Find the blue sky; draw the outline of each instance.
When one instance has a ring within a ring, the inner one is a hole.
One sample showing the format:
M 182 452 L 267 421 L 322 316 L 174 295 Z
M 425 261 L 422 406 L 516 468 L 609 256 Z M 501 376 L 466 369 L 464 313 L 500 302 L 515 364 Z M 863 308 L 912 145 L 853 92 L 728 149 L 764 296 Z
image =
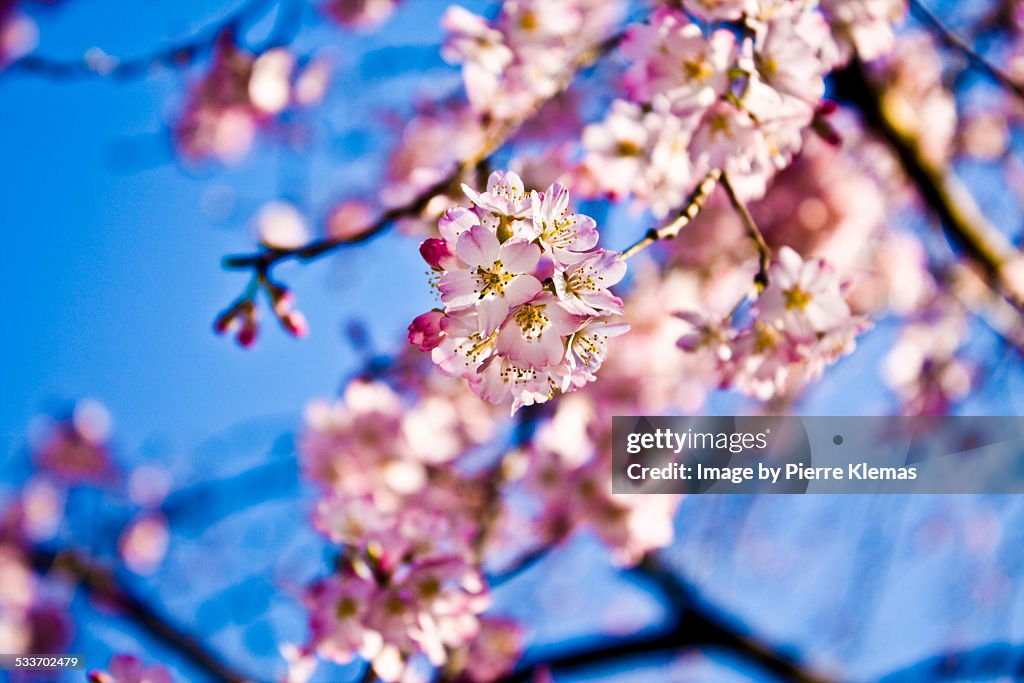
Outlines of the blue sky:
M 56 82 L 19 74 L 0 74 L 0 287 L 4 305 L 0 334 L 0 453 L 15 462 L 31 417 L 61 401 L 90 395 L 108 405 L 114 417 L 119 458 L 157 458 L 175 470 L 180 486 L 258 463 L 272 456 L 276 436 L 298 424 L 301 408 L 312 396 L 332 394 L 359 360 L 340 332 L 351 319 L 365 323 L 380 350 L 396 349 L 408 320 L 431 304 L 414 239 L 381 239 L 313 265 L 281 269 L 313 327 L 308 340 L 296 342 L 268 324 L 255 350 L 245 352 L 211 332 L 212 318 L 245 286 L 245 276 L 222 271 L 220 256 L 251 248 L 248 220 L 261 202 L 285 197 L 317 216 L 335 199 L 372 191 L 384 150 L 373 103 L 407 109 L 412 93 L 454 88 L 458 75 L 437 58 L 438 17 L 448 3 L 433 0 L 402 10 L 381 36 L 356 37 L 321 27 L 304 32 L 298 48 L 332 48 L 339 69 L 326 114 L 309 117 L 315 147 L 293 151 L 266 140 L 237 168 L 185 168 L 171 157 L 166 123 L 180 104 L 184 82 L 199 71 L 162 73 L 140 82 Z M 288 594 L 276 598 L 275 576 L 320 549 L 305 527 L 303 501 L 268 500 L 208 526 L 201 520 L 177 534 L 169 561 L 149 587 L 168 598 L 171 612 L 191 619 L 207 601 L 214 605 L 201 614 L 218 647 L 250 664 L 272 662 L 274 637 L 302 635 L 302 616 Z M 778 577 L 779 592 L 761 590 L 764 578 L 750 575 L 720 530 L 729 524 L 731 503 L 694 502 L 685 508 L 680 527 L 690 532 L 678 553 L 682 563 L 712 595 L 782 640 L 819 644 L 817 613 L 842 577 L 846 599 L 862 584 L 846 570 L 856 544 L 825 539 L 817 546 L 798 534 L 823 515 L 842 534 L 911 535 L 932 507 L 892 504 L 900 515 L 894 523 L 869 502 L 831 506 L 780 501 L 758 502 L 758 511 L 810 570 Z M 57 9 L 35 12 L 41 28 L 40 54 L 67 58 L 95 44 L 115 55 L 138 55 L 208 25 L 237 2 L 70 0 Z M 955 638 L 935 624 L 935 614 L 960 617 L 960 605 L 925 610 L 928 594 L 940 593 L 973 565 L 951 551 L 921 567 L 901 554 L 891 581 L 874 594 L 880 607 L 866 645 L 884 650 L 886 664 L 929 653 L 937 642 Z M 883 412 L 892 407 L 877 378 L 863 372 L 891 343 L 891 327 L 883 324 L 865 340 L 859 363 L 841 363 L 813 393 L 807 412 L 850 414 Z M 967 405 L 970 412 L 1020 413 L 1020 369 L 1015 367 Z M 101 651 L 134 642 L 117 623 L 99 620 L 80 642 Z M 545 624 L 539 635 L 549 640 L 592 625 L 585 595 L 575 597 L 573 617 Z M 1005 628 L 969 613 L 958 622 L 978 630 L 978 637 L 1021 637 L 1021 616 L 1010 611 Z M 567 576 L 595 553 L 585 543 L 540 569 L 543 576 Z M 256 626 L 231 622 L 236 602 L 216 602 L 220 590 L 242 585 Z M 200 555 L 221 573 L 188 594 L 176 594 Z M 588 568 L 590 586 L 608 586 L 610 568 L 598 562 Z M 824 644 L 825 657 L 857 659 L 856 646 Z M 558 605 L 568 587 L 564 578 L 539 596 Z M 639 592 L 629 588 L 619 598 L 644 608 Z M 500 604 L 513 611 L 524 608 L 514 592 Z M 1007 575 L 1013 577 L 1020 545 L 1014 557 L 1005 557 Z M 223 216 L 210 217 L 209 204 L 230 207 Z M 245 572 L 232 561 L 232 552 L 245 553 Z M 978 352 L 991 351 L 991 338 L 979 336 Z M 725 397 L 712 406 L 728 411 L 736 402 Z

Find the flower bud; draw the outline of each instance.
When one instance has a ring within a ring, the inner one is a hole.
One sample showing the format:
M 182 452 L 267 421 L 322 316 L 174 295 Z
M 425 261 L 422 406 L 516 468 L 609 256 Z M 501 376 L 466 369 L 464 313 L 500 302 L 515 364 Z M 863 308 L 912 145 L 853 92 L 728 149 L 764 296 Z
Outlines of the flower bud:
M 444 337 L 443 324 L 445 317 L 444 311 L 434 309 L 416 317 L 408 328 L 408 335 L 410 343 L 417 346 L 422 351 L 428 351 L 438 346 Z
M 429 238 L 420 245 L 420 254 L 431 268 L 438 271 L 448 270 L 449 260 L 455 257 L 447 241 L 436 238 Z

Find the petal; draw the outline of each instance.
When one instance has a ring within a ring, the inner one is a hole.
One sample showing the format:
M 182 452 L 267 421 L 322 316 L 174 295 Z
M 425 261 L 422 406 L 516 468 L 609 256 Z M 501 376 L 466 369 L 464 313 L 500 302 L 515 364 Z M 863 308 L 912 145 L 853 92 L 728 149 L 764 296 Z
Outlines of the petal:
M 458 237 L 456 251 L 460 258 L 471 266 L 491 266 L 498 258 L 500 244 L 496 236 L 488 230 L 480 226 L 475 226 Z
M 463 207 L 452 207 L 443 214 L 438 223 L 439 231 L 443 238 L 450 244 L 456 244 L 458 237 L 464 232 L 475 226 L 480 225 L 479 219 L 475 213 Z
M 488 336 L 502 324 L 507 317 L 509 309 L 509 303 L 505 297 L 497 296 L 489 296 L 479 301 L 477 308 L 479 315 L 479 329 L 482 335 Z
M 582 320 L 581 316 L 572 313 L 565 308 L 560 301 L 552 299 L 545 308 L 545 314 L 551 326 L 551 330 L 560 335 L 568 335 L 577 330 Z
M 438 284 L 442 300 L 449 308 L 460 308 L 471 305 L 477 300 L 479 284 L 477 277 L 469 270 L 460 270 L 448 273 L 442 276 Z
M 523 274 L 515 277 L 504 287 L 504 297 L 507 302 L 508 306 L 516 306 L 532 299 L 541 291 L 543 287 L 540 281 L 536 278 L 530 275 Z
M 524 239 L 512 238 L 502 244 L 499 250 L 498 257 L 507 272 L 516 274 L 530 272 L 535 268 L 539 260 L 541 252 L 538 246 Z

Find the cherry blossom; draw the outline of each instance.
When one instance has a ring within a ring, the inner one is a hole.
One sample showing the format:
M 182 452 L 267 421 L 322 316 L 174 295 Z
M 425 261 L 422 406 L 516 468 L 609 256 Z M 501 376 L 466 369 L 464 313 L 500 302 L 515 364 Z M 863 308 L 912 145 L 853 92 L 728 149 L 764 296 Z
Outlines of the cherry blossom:
M 598 236 L 594 219 L 570 212 L 568 191 L 556 183 L 543 192 L 527 192 L 517 174 L 496 172 L 490 176 L 485 193 L 463 187 L 474 208 L 451 208 L 438 224 L 442 238 L 426 240 L 420 248 L 426 262 L 440 275 L 437 284 L 444 307 L 443 315 L 420 316 L 410 327 L 410 342 L 432 349 L 433 359 L 444 372 L 463 376 L 478 395 L 495 404 L 511 400 L 513 413 L 521 406 L 547 401 L 557 392 L 570 391 L 593 378 L 604 357 L 604 338 L 595 324 L 577 337 L 575 347 L 583 357 L 569 352 L 573 337 L 593 317 L 605 320 L 619 313 L 621 304 L 607 289 L 622 278 L 626 266 L 612 254 L 595 246 Z M 587 367 L 587 373 L 571 376 L 576 362 Z

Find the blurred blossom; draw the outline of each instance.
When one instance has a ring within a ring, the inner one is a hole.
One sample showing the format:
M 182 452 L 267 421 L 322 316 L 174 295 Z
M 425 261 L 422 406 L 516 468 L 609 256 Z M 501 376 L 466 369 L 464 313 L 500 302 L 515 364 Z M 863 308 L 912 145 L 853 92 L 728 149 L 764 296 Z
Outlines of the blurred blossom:
M 51 422 L 37 438 L 34 448 L 34 458 L 42 469 L 71 484 L 86 483 L 96 484 L 108 481 L 113 474 L 113 468 L 107 444 L 111 423 L 109 414 L 103 406 L 97 402 L 86 399 L 76 404 L 70 419 L 59 419 Z
M 15 2 L 0 3 L 0 70 L 6 64 L 19 58 L 30 52 L 36 47 L 38 40 L 38 30 L 34 21 L 14 9 Z
M 962 127 L 959 132 L 961 149 L 967 154 L 978 159 L 989 161 L 997 160 L 1004 155 L 1007 151 L 1010 140 L 1010 134 L 1005 113 L 997 111 L 983 111 L 967 116 L 962 123 Z
M 500 679 L 511 671 L 522 655 L 524 644 L 523 627 L 513 620 L 495 617 L 483 617 L 480 622 L 480 632 L 470 645 L 467 655 L 467 677 L 476 683 L 489 683 Z
M 541 101 L 555 94 L 561 88 L 561 81 L 580 51 L 602 41 L 622 12 L 623 3 L 603 0 L 518 0 L 504 3 L 498 16 L 492 22 L 458 6 L 450 6 L 441 21 L 448 35 L 441 54 L 451 63 L 461 64 L 466 93 L 473 109 L 494 119 L 507 120 L 523 117 Z
M 305 245 L 310 239 L 309 230 L 304 216 L 293 204 L 283 201 L 272 201 L 263 205 L 258 211 L 254 221 L 257 239 L 262 244 L 273 249 L 294 249 Z
M 143 465 L 133 469 L 129 476 L 127 486 L 129 495 L 134 502 L 141 507 L 152 509 L 160 506 L 171 489 L 171 478 L 167 470 L 160 466 L 152 465 Z
M 162 515 L 155 513 L 146 513 L 133 520 L 122 533 L 119 539 L 119 551 L 127 567 L 140 574 L 150 574 L 158 568 L 166 553 L 169 542 L 169 532 L 166 519 Z
M 325 0 L 322 5 L 329 16 L 345 27 L 360 29 L 367 29 L 377 27 L 389 18 L 401 0 Z
M 172 678 L 167 669 L 161 666 L 146 667 L 135 655 L 119 654 L 111 658 L 106 671 L 94 670 L 89 672 L 89 680 L 93 683 L 172 683 Z
M 965 341 L 968 330 L 966 317 L 961 306 L 951 296 L 937 294 L 903 330 L 897 342 L 886 355 L 883 365 L 884 379 L 901 399 L 903 412 L 908 414 L 935 415 L 946 414 L 952 402 L 966 395 L 972 384 L 970 367 L 958 355 L 959 348 Z
M 360 200 L 350 199 L 341 202 L 331 209 L 327 221 L 327 234 L 334 239 L 344 239 L 353 237 L 361 233 L 372 224 L 375 218 L 370 205 Z
M 59 529 L 64 510 L 65 494 L 52 483 L 43 477 L 35 476 L 24 486 L 22 492 L 22 510 L 24 530 L 29 539 L 35 542 L 44 541 L 53 537 Z
M 290 77 L 295 66 L 295 58 L 284 48 L 275 48 L 264 53 L 255 59 L 249 79 L 248 86 L 249 99 L 255 107 L 269 114 L 278 114 L 288 105 L 291 95 Z
M 292 106 L 304 106 L 318 102 L 316 82 L 325 82 L 326 62 L 314 61 L 307 69 L 297 70 L 294 56 L 284 48 L 273 48 L 259 55 L 251 54 L 236 45 L 233 33 L 229 29 L 219 36 L 209 69 L 192 88 L 174 129 L 175 141 L 180 152 L 186 159 L 197 161 L 212 158 L 227 163 L 237 162 L 246 155 L 254 141 L 257 130 L 269 126 L 277 116 Z M 301 94 L 296 92 L 308 70 L 313 85 L 306 83 Z
M 938 166 L 944 166 L 951 155 L 957 120 L 956 104 L 952 94 L 942 84 L 942 62 L 932 37 L 927 34 L 914 34 L 903 38 L 889 55 L 877 65 L 885 85 L 882 103 L 887 112 L 907 134 L 913 134 L 922 146 L 921 152 L 927 160 Z

